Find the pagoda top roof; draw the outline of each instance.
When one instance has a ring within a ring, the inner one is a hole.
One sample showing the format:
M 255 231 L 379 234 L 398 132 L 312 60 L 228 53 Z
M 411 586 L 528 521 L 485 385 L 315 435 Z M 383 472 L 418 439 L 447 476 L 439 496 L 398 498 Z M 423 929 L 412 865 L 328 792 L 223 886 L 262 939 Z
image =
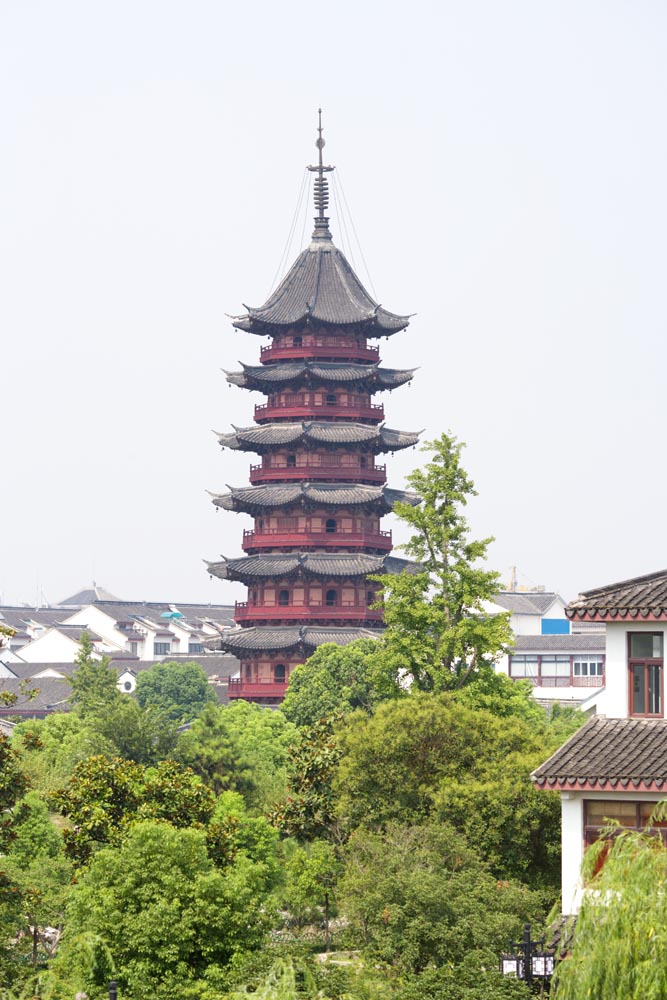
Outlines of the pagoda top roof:
M 241 363 L 244 370 L 237 372 L 225 372 L 228 382 L 243 388 L 269 390 L 278 385 L 307 382 L 365 384 L 371 387 L 381 389 L 392 389 L 408 382 L 413 378 L 416 369 L 384 369 L 378 364 L 364 364 L 341 362 L 325 362 L 304 360 L 277 364 L 252 366 Z
M 300 442 L 310 442 L 331 446 L 355 444 L 367 444 L 376 452 L 400 450 L 414 445 L 418 442 L 421 432 L 400 431 L 376 425 L 347 422 L 306 421 L 297 423 L 270 423 L 243 428 L 234 428 L 233 433 L 218 433 L 219 445 L 235 450 L 262 452 L 280 445 L 294 445 Z
M 247 314 L 233 318 L 233 326 L 244 331 L 264 335 L 272 328 L 294 327 L 313 323 L 334 326 L 363 326 L 367 336 L 387 336 L 408 327 L 410 316 L 389 312 L 373 300 L 342 253 L 333 243 L 330 236 L 317 238 L 301 253 L 279 285 L 262 306 L 256 307 L 246 306 Z
M 302 553 L 257 555 L 207 564 L 209 573 L 221 579 L 247 581 L 262 579 L 295 577 L 304 578 L 352 578 L 384 573 L 398 574 L 403 571 L 418 572 L 419 566 L 411 561 L 391 556 L 377 556 L 360 553 Z
M 366 507 L 386 513 L 390 513 L 397 502 L 407 503 L 416 506 L 421 500 L 416 494 L 381 486 L 350 483 L 323 484 L 300 482 L 292 484 L 271 484 L 238 488 L 230 488 L 230 492 L 225 494 L 212 494 L 212 501 L 214 505 L 223 509 L 251 513 L 268 509 L 295 506 L 314 508 L 318 506 L 337 507 Z
M 298 257 L 285 276 L 263 305 L 256 307 L 245 306 L 248 314 L 233 318 L 234 326 L 245 331 L 263 335 L 282 328 L 313 324 L 326 327 L 351 326 L 363 327 L 366 336 L 387 336 L 408 326 L 410 317 L 390 312 L 372 298 L 359 279 L 343 254 L 333 243 L 326 214 L 329 198 L 327 175 L 336 169 L 323 163 L 324 140 L 320 114 L 317 142 L 318 164 L 307 168 L 316 175 L 313 188 L 316 213 L 312 242 Z
M 299 626 L 284 626 L 282 627 L 247 627 L 204 642 L 206 647 L 213 650 L 222 649 L 240 656 L 245 652 L 275 650 L 311 650 L 325 643 L 334 643 L 338 645 L 345 645 L 360 639 L 380 639 L 384 631 L 377 629 L 342 627 Z

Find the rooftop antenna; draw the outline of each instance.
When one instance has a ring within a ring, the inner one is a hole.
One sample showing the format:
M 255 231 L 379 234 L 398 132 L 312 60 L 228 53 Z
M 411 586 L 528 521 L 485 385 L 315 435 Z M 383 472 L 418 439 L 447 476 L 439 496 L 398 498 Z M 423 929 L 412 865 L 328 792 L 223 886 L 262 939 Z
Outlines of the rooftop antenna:
M 329 219 L 325 214 L 329 201 L 328 180 L 324 177 L 325 173 L 332 172 L 335 168 L 330 165 L 323 165 L 323 149 L 326 143 L 323 137 L 322 114 L 321 107 L 318 111 L 318 137 L 315 143 L 318 153 L 318 165 L 308 165 L 308 170 L 317 174 L 314 184 L 314 200 L 316 212 L 315 221 L 315 226 L 312 236 L 313 240 L 324 241 L 331 241 L 332 237 L 329 228 Z

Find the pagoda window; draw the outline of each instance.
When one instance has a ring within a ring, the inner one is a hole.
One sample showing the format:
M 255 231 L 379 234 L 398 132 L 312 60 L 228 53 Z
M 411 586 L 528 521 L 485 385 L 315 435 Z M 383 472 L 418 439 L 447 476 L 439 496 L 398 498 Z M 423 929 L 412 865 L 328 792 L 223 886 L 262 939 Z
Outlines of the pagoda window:
M 328 405 L 335 406 L 337 403 L 337 397 L 335 393 L 327 393 L 326 398 L 326 404 Z
M 325 529 L 326 533 L 337 533 L 338 527 L 336 519 L 331 518 L 326 521 Z
M 367 603 L 368 607 L 369 607 L 374 604 L 375 600 L 375 594 L 374 592 L 369 590 L 367 593 Z
M 363 455 L 361 455 L 359 459 L 359 464 L 361 468 L 366 468 L 367 464 L 367 456 Z
M 276 664 L 273 669 L 274 679 L 275 683 L 285 683 L 286 679 L 286 666 L 283 664 Z
M 629 701 L 629 715 L 637 717 L 663 717 L 664 661 L 663 657 L 664 637 L 662 632 L 658 633 L 628 633 Z
M 288 468 L 292 468 L 296 467 L 296 454 L 288 454 L 286 457 L 286 465 Z
M 293 346 L 296 347 L 301 347 L 303 344 L 303 340 L 302 336 L 298 335 L 293 337 L 292 342 Z
M 325 600 L 326 606 L 330 607 L 337 606 L 338 602 L 338 590 L 331 588 L 326 591 Z
M 288 589 L 283 589 L 278 592 L 278 606 L 288 606 L 290 602 L 290 593 Z

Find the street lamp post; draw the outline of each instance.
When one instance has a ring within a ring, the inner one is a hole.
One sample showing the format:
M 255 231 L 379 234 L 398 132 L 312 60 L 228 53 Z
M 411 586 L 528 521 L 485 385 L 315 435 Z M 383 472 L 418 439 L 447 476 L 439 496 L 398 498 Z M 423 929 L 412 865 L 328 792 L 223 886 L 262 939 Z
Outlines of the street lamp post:
M 525 923 L 522 941 L 516 942 L 510 942 L 512 953 L 502 954 L 500 961 L 500 970 L 503 975 L 515 977 L 524 981 L 530 986 L 535 980 L 545 981 L 553 975 L 554 967 L 554 953 L 544 950 L 544 938 L 538 941 L 532 940 L 530 923 Z

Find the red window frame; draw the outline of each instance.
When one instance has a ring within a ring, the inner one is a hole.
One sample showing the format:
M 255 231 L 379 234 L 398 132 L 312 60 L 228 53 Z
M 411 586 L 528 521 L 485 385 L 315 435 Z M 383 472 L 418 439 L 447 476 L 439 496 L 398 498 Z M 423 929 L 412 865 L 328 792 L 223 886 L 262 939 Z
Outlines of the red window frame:
M 637 718 L 664 718 L 664 632 L 627 632 L 628 687 L 628 715 Z M 635 711 L 635 703 L 634 678 L 636 667 L 643 667 L 644 679 L 645 703 L 647 708 L 649 701 L 649 672 L 651 668 L 657 668 L 659 672 L 659 712 Z M 631 652 L 632 637 L 636 635 L 647 636 L 654 636 L 659 635 L 663 641 L 663 657 L 632 657 Z

